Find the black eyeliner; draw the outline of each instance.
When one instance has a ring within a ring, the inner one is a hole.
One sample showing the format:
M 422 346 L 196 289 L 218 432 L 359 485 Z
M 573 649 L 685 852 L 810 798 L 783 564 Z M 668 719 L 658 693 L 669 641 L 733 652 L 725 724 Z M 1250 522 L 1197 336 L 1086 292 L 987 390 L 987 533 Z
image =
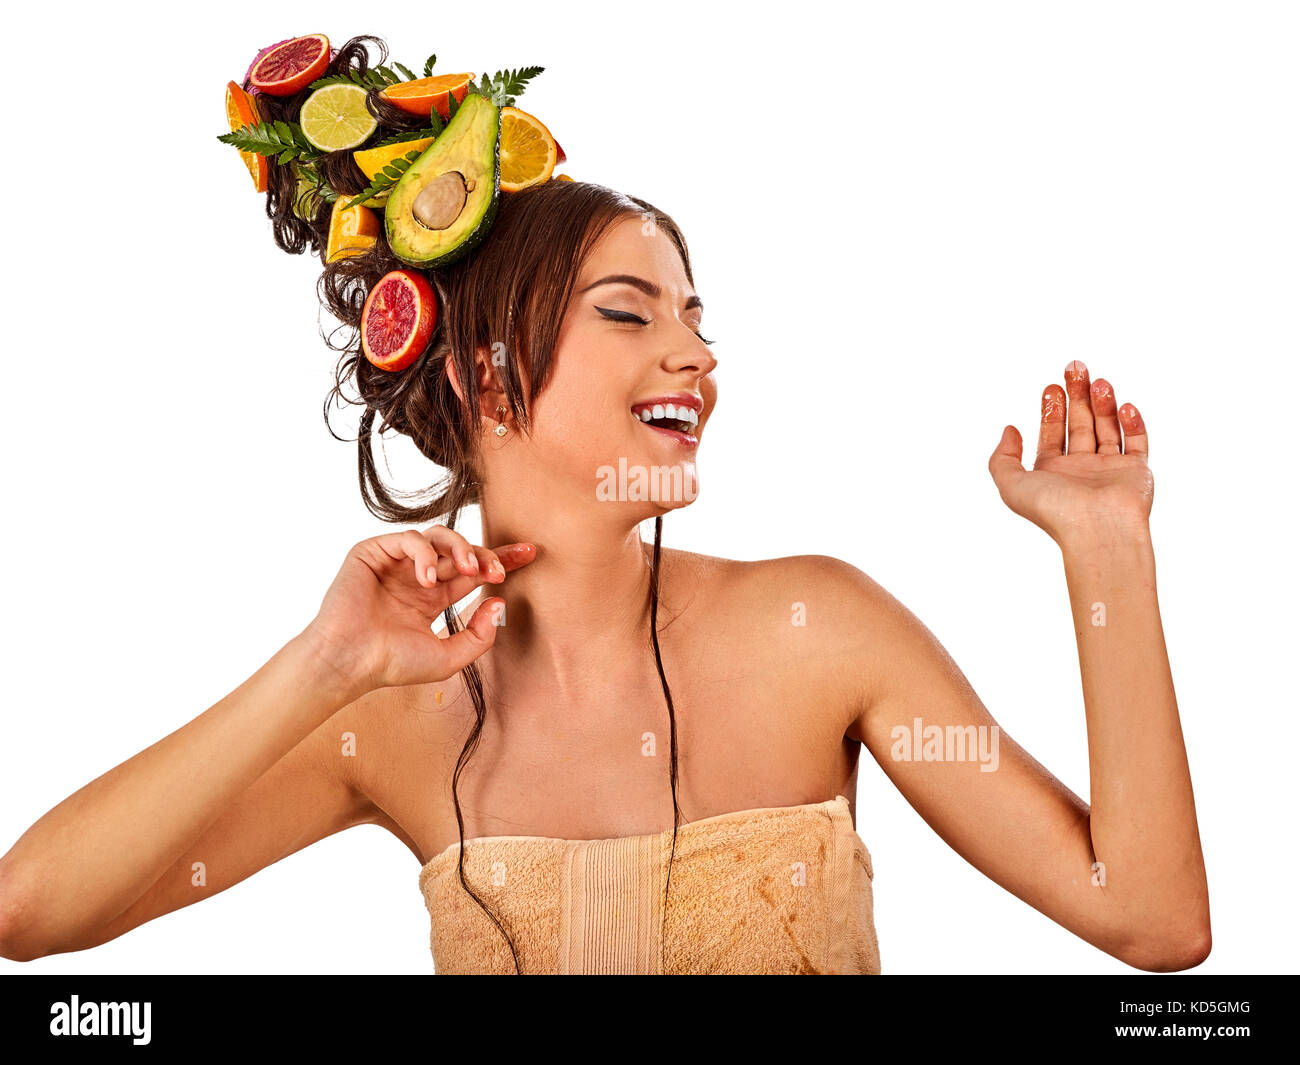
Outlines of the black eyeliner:
M 596 306 L 594 308 L 604 316 L 612 320 L 619 321 L 635 322 L 642 325 L 648 325 L 649 322 L 630 312 Z
M 631 322 L 647 326 L 650 322 L 630 312 L 593 305 L 595 309 L 608 319 L 616 321 Z M 696 334 L 704 344 L 710 345 L 714 342 L 696 331 Z

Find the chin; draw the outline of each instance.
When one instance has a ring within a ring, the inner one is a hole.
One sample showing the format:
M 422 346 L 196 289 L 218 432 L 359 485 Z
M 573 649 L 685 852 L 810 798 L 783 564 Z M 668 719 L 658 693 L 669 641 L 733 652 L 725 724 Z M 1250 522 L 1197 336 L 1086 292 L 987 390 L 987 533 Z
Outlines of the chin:
M 596 476 L 596 497 L 598 501 L 623 504 L 645 511 L 637 520 L 662 514 L 687 506 L 699 496 L 700 484 L 694 455 L 673 454 L 667 449 L 651 449 L 641 448 L 619 457 L 614 463 L 599 466 Z

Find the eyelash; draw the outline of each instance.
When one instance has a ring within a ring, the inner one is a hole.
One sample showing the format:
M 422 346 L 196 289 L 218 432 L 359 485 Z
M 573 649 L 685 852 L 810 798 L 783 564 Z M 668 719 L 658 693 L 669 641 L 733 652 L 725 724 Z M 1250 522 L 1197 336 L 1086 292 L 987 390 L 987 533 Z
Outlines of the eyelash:
M 634 323 L 641 325 L 649 325 L 649 321 L 629 312 L 597 306 L 595 309 L 610 320 Z M 712 345 L 714 341 L 705 337 L 696 330 L 696 334 L 705 345 Z

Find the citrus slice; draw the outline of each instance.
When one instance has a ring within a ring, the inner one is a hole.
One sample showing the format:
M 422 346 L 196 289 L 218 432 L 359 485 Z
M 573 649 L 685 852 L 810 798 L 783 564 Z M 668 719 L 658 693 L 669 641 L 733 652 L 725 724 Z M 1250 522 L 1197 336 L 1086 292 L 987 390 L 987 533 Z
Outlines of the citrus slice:
M 427 118 L 435 106 L 441 118 L 446 121 L 449 116 L 448 94 L 454 97 L 458 104 L 464 100 L 469 84 L 476 76 L 472 73 L 438 75 L 394 84 L 383 89 L 380 95 L 397 107 L 412 114 Z
M 387 274 L 377 282 L 365 301 L 362 317 L 362 350 L 367 360 L 380 369 L 398 371 L 408 366 L 420 356 L 428 345 L 438 319 L 437 298 L 431 284 L 423 274 L 408 269 L 398 269 Z
M 370 181 L 374 180 L 383 168 L 395 160 L 414 150 L 422 152 L 433 144 L 435 138 L 419 138 L 416 139 L 353 152 L 354 161 Z M 385 190 L 373 197 L 368 203 L 376 207 L 385 205 L 390 190 Z
M 334 203 L 331 210 L 326 249 L 326 262 L 333 262 L 341 258 L 364 253 L 375 243 L 379 232 L 379 221 L 374 211 L 360 204 L 352 208 L 345 209 L 344 205 L 350 197 L 340 196 Z
M 285 39 L 264 47 L 258 51 L 249 65 L 241 82 L 241 86 L 247 86 L 250 94 L 255 96 L 259 93 L 258 89 L 250 85 L 250 79 L 253 69 L 264 55 L 281 44 L 287 43 L 289 39 Z
M 225 102 L 227 115 L 232 132 L 245 126 L 258 123 L 260 119 L 254 99 L 232 80 L 227 83 Z M 239 154 L 245 163 L 251 175 L 257 192 L 262 194 L 268 188 L 269 167 L 267 158 L 256 153 L 240 149 Z
M 310 143 L 323 151 L 336 151 L 358 147 L 377 129 L 377 120 L 366 107 L 367 89 L 355 84 L 331 84 L 314 91 L 302 105 L 299 118 L 302 131 Z
M 567 181 L 573 181 L 574 179 L 568 174 L 557 174 L 553 176 L 552 180 Z
M 501 108 L 500 159 L 500 187 L 502 191 L 513 192 L 549 180 L 557 163 L 557 145 L 546 126 L 532 115 L 519 109 L 509 106 Z
M 315 34 L 290 39 L 272 46 L 256 59 L 248 75 L 248 80 L 253 87 L 272 96 L 289 96 L 301 90 L 324 73 L 330 63 L 330 47 L 328 39 L 324 34 Z
M 500 188 L 504 191 L 516 191 L 550 179 L 558 162 L 558 145 L 545 125 L 533 115 L 514 107 L 504 107 L 501 111 L 501 141 L 500 145 L 501 177 Z

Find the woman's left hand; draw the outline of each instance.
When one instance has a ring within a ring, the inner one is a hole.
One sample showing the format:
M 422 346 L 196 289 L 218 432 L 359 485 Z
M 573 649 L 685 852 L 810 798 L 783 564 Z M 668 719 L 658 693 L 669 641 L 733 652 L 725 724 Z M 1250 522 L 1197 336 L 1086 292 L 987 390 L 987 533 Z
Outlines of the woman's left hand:
M 1065 368 L 1066 389 L 1054 383 L 1043 392 L 1038 448 L 1032 472 L 1021 466 L 1022 440 L 1016 427 L 1008 425 L 987 465 L 1002 498 L 1012 510 L 1042 528 L 1060 545 L 1077 534 L 1099 534 L 1112 538 L 1146 530 L 1153 499 L 1153 478 L 1147 464 L 1148 439 L 1142 418 L 1132 402 L 1117 408 L 1114 390 L 1103 377 L 1090 383 L 1087 367 L 1076 359 Z

